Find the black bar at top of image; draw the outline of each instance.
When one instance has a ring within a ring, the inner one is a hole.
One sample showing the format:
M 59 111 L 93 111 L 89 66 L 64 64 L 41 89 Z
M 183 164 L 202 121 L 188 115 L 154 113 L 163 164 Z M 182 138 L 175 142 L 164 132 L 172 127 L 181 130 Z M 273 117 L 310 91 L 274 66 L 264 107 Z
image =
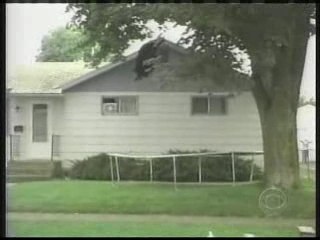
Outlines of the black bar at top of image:
M 265 4 L 272 3 L 284 4 L 289 3 L 316 3 L 316 1 L 304 0 L 249 0 L 161 0 L 155 1 L 157 0 L 144 0 L 146 1 L 140 0 L 133 1 L 123 0 L 95 0 L 97 1 L 89 0 L 76 1 L 70 0 L 38 0 L 40 1 L 34 0 L 14 0 L 10 1 L 6 1 L 6 3 L 36 4 L 37 3 L 59 4 L 59 3 L 63 4 L 74 3 L 83 3 L 87 4 L 92 3 L 133 3 L 184 3 L 217 3 L 221 4 L 236 3 L 267 3 Z

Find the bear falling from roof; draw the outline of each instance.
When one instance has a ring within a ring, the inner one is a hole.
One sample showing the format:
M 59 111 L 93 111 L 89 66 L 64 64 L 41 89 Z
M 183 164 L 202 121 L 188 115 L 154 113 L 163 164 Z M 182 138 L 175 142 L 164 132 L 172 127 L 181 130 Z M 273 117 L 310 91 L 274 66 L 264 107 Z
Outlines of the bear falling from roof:
M 157 61 L 166 62 L 168 61 L 168 48 L 165 42 L 165 38 L 158 37 L 158 38 L 143 45 L 140 49 L 136 60 L 135 71 L 137 75 L 135 80 L 139 80 L 143 78 L 143 77 L 147 77 L 154 69 L 154 65 Z

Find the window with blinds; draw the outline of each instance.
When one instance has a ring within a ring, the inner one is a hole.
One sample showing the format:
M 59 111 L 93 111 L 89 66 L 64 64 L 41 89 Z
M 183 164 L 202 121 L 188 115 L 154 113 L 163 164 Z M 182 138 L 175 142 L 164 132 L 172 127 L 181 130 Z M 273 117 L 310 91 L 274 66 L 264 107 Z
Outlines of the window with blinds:
M 48 138 L 48 127 L 47 123 L 48 117 L 47 104 L 34 104 L 33 107 L 33 125 L 32 123 L 33 142 L 46 142 Z
M 135 96 L 118 96 L 116 97 L 103 97 L 102 100 L 102 115 L 115 115 L 117 114 L 122 115 L 120 114 L 127 115 L 134 115 L 138 113 L 138 109 L 137 102 L 138 98 Z

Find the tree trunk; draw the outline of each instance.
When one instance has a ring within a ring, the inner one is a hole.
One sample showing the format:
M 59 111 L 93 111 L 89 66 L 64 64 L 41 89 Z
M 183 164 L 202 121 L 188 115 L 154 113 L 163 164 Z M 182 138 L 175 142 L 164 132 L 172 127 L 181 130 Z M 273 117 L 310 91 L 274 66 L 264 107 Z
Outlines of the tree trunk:
M 298 152 L 297 141 L 296 118 L 297 110 L 293 108 L 290 99 L 288 99 L 286 95 L 280 95 L 273 100 L 273 105 L 269 108 L 260 110 L 260 118 L 262 131 L 265 167 L 265 182 L 267 186 L 280 186 L 286 188 L 299 187 L 299 169 Z
M 305 58 L 306 46 L 309 38 L 301 35 L 296 36 L 291 46 L 278 50 L 274 56 L 274 64 L 270 67 L 262 67 L 257 65 L 252 69 L 255 82 L 253 92 L 259 112 L 263 139 L 265 179 L 266 186 L 276 186 L 286 188 L 294 188 L 300 185 L 297 137 L 296 121 L 301 81 Z

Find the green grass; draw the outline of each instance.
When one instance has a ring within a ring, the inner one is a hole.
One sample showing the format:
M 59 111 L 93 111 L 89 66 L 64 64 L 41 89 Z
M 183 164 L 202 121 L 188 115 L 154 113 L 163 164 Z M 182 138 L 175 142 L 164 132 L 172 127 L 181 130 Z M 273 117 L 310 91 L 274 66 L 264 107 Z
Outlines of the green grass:
M 149 236 L 160 236 L 165 237 L 170 236 L 189 237 L 193 236 L 204 237 L 208 235 L 208 231 L 212 231 L 215 236 L 227 237 L 228 236 L 243 236 L 244 233 L 252 233 L 260 237 L 262 236 L 269 237 L 275 236 L 280 237 L 293 237 L 298 236 L 298 232 L 296 228 L 297 224 L 281 224 L 281 222 L 274 222 L 271 220 L 269 224 L 262 223 L 258 221 L 254 220 L 250 222 L 236 224 L 230 223 L 221 219 L 220 223 L 187 223 L 179 222 L 175 223 L 146 221 L 144 222 L 120 221 L 75 221 L 53 220 L 44 221 L 42 220 L 15 220 L 9 221 L 9 229 L 14 236 L 32 237 L 49 237 L 53 236 L 60 237 L 92 236 L 99 237 L 107 236 L 112 237 L 117 237 L 121 236 L 128 237 L 138 236 L 142 237 Z
M 172 185 L 139 183 L 132 184 L 128 183 L 122 183 L 114 186 L 108 182 L 98 181 L 48 181 L 40 182 L 20 183 L 10 187 L 8 191 L 8 207 L 9 211 L 23 212 L 51 212 L 74 213 L 106 213 L 139 214 L 156 214 L 206 216 L 231 216 L 254 217 L 264 217 L 263 213 L 259 208 L 258 203 L 259 195 L 264 189 L 260 184 L 250 185 L 228 186 L 181 186 L 175 191 Z M 315 195 L 314 184 L 305 181 L 303 189 L 288 191 L 288 204 L 285 210 L 282 212 L 281 217 L 292 218 L 315 218 Z

